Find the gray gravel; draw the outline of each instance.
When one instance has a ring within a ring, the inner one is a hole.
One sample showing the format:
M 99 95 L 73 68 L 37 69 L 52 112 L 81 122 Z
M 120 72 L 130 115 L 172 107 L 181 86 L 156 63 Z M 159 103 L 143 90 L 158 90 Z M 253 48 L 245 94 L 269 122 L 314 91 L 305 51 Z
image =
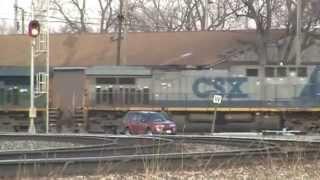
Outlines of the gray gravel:
M 178 152 L 179 150 L 182 152 L 186 153 L 203 152 L 223 152 L 227 151 L 240 150 L 241 148 L 234 146 L 235 147 L 222 145 L 216 144 L 211 144 L 193 143 L 181 143 L 183 144 L 178 144 L 177 146 Z
M 58 148 L 67 148 L 78 147 L 82 145 L 83 144 L 79 144 L 64 142 L 49 141 L 33 140 L 2 140 L 4 139 L 0 140 L 0 151 L 10 151 L 29 150 L 45 149 Z

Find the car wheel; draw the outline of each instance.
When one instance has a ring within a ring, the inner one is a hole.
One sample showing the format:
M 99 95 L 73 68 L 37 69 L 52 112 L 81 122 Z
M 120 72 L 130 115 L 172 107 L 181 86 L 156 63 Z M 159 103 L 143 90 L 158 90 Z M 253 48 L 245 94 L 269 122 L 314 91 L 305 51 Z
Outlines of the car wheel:
M 152 131 L 150 131 L 152 130 L 148 128 L 145 133 L 147 135 L 153 135 Z
M 127 135 L 131 135 L 129 128 L 127 128 L 124 130 L 124 134 Z

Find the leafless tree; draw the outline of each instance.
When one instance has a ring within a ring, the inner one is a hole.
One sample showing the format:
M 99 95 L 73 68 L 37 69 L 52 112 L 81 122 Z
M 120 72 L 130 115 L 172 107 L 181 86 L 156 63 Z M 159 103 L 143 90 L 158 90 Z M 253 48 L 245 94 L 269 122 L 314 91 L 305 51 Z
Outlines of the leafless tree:
M 210 3 L 206 8 L 203 0 L 128 0 L 128 12 L 127 23 L 129 31 L 189 31 L 231 29 L 237 28 L 242 24 L 241 28 L 245 22 L 244 19 L 248 19 L 255 23 L 258 38 L 256 45 L 258 54 L 262 57 L 263 63 L 269 59 L 266 46 L 271 41 L 270 34 L 271 29 L 275 27 L 282 28 L 287 28 L 288 33 L 294 33 L 295 21 L 295 13 L 296 9 L 295 0 L 209 0 Z M 96 30 L 101 33 L 114 31 L 118 23 L 117 17 L 119 13 L 118 0 L 97 0 L 99 17 L 95 17 L 93 22 L 85 4 L 89 2 L 85 0 L 51 0 L 54 6 L 54 9 L 58 12 L 69 27 L 70 28 L 63 28 L 75 32 L 87 32 L 89 27 L 96 24 Z M 314 24 L 315 19 L 306 14 L 312 6 L 306 4 L 316 0 L 304 1 L 304 17 L 308 17 L 308 22 L 312 22 L 310 25 Z M 208 17 L 208 25 L 206 30 L 205 23 L 206 13 Z M 304 28 L 311 27 L 306 22 Z
M 243 17 L 251 19 L 255 23 L 257 36 L 257 39 L 255 43 L 255 49 L 258 56 L 261 64 L 266 64 L 269 59 L 268 52 L 268 46 L 271 41 L 271 31 L 273 19 L 275 12 L 281 10 L 279 4 L 280 0 L 263 0 L 259 1 L 253 0 L 230 0 L 228 4 L 233 11 L 236 17 Z
M 71 30 L 72 28 L 72 31 L 79 32 L 86 32 L 88 31 L 87 24 L 86 19 L 87 21 L 86 4 L 86 0 L 51 0 L 53 5 L 53 10 L 54 10 L 60 13 L 66 22 L 70 27 Z
M 320 40 L 320 36 L 315 31 L 318 29 L 316 28 L 320 21 L 320 1 L 316 0 L 310 1 L 302 1 L 302 13 L 301 24 L 302 22 L 301 30 L 303 35 L 301 37 L 301 49 L 302 51 L 306 49 L 315 43 L 315 40 Z M 284 62 L 291 63 L 295 61 L 295 53 L 291 53 L 295 51 L 295 43 L 297 23 L 297 5 L 295 0 L 285 0 L 285 9 L 287 21 L 283 23 L 285 26 L 288 39 L 280 46 L 284 52 L 282 57 L 281 57 Z
M 88 32 L 93 26 L 97 27 L 98 31 L 101 33 L 108 32 L 112 31 L 112 29 L 116 23 L 117 19 L 118 9 L 114 0 L 94 0 L 97 4 L 98 11 L 99 17 L 95 17 L 91 18 L 89 17 L 93 15 L 89 13 L 87 5 L 88 1 L 86 0 L 51 0 L 53 5 L 53 10 L 63 17 L 63 21 L 70 27 L 68 28 L 64 27 L 63 29 L 68 30 L 75 32 Z
M 232 10 L 224 3 L 228 0 L 212 0 L 210 5 L 207 7 L 205 7 L 204 0 L 178 0 L 174 1 L 170 0 L 135 0 L 135 12 L 132 12 L 132 17 L 134 17 L 136 24 L 145 27 L 144 30 L 149 31 L 187 31 L 210 30 L 223 29 L 229 25 L 227 21 L 231 19 L 233 15 Z M 207 30 L 205 26 L 206 22 L 206 14 L 208 17 L 208 25 Z
M 110 32 L 110 28 L 112 28 L 112 26 L 115 22 L 116 20 L 115 16 L 116 17 L 113 6 L 112 5 L 112 0 L 98 0 L 100 11 L 100 27 L 99 29 L 100 33 L 106 32 Z
M 295 58 L 295 48 L 295 38 L 297 23 L 296 17 L 297 7 L 296 0 L 262 0 L 258 1 L 254 0 L 229 0 L 228 3 L 229 7 L 233 10 L 235 16 L 239 18 L 244 17 L 249 19 L 254 22 L 257 35 L 256 41 L 254 45 L 255 50 L 259 58 L 261 64 L 265 64 L 271 60 L 275 60 L 274 57 L 270 57 L 269 46 L 272 45 L 277 45 L 279 54 L 278 60 L 290 63 L 294 62 Z M 302 1 L 302 30 L 303 34 L 302 39 L 302 50 L 303 50 L 311 46 L 315 41 L 315 39 L 319 39 L 317 34 L 315 32 L 315 27 L 319 22 L 319 14 L 314 12 L 319 12 L 313 7 L 319 7 L 320 5 L 315 3 L 319 3 L 319 0 L 312 0 L 310 1 Z M 276 42 L 272 40 L 272 31 L 276 28 L 280 28 L 286 30 L 286 37 L 284 40 Z
M 233 12 L 238 10 L 237 8 L 233 9 L 229 8 L 228 4 L 228 0 L 211 0 L 212 3 L 209 5 L 208 12 L 209 19 L 208 24 L 208 30 L 225 29 L 229 29 L 231 24 L 236 23 L 237 25 L 236 19 Z
M 181 15 L 180 6 L 180 1 L 164 0 L 136 0 L 134 5 L 131 6 L 135 8 L 135 11 L 129 11 L 129 19 L 133 20 L 138 24 L 130 24 L 138 27 L 143 31 L 176 31 L 181 25 L 181 20 L 180 13 Z

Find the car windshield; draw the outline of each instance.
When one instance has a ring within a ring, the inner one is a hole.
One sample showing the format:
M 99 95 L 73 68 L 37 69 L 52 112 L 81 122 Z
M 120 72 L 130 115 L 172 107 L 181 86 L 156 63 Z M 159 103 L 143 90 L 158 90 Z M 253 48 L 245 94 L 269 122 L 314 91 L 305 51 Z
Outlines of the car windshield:
M 161 122 L 166 121 L 166 119 L 162 114 L 158 113 L 150 113 L 149 115 L 149 119 L 154 122 Z

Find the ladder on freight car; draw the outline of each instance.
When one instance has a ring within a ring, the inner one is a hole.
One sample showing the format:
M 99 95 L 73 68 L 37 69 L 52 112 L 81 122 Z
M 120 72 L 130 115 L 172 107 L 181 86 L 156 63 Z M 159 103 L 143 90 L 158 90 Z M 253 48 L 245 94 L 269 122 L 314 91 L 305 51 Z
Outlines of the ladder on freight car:
M 87 127 L 86 129 L 87 124 L 86 123 L 87 115 L 87 111 L 82 107 L 78 107 L 74 108 L 73 116 L 72 120 L 73 118 L 73 132 L 77 132 L 77 133 L 86 131 Z
M 58 125 L 58 121 L 61 117 L 61 110 L 57 108 L 49 108 L 49 125 L 50 129 L 49 127 L 50 132 L 57 132 L 59 131 L 58 128 L 59 130 Z

